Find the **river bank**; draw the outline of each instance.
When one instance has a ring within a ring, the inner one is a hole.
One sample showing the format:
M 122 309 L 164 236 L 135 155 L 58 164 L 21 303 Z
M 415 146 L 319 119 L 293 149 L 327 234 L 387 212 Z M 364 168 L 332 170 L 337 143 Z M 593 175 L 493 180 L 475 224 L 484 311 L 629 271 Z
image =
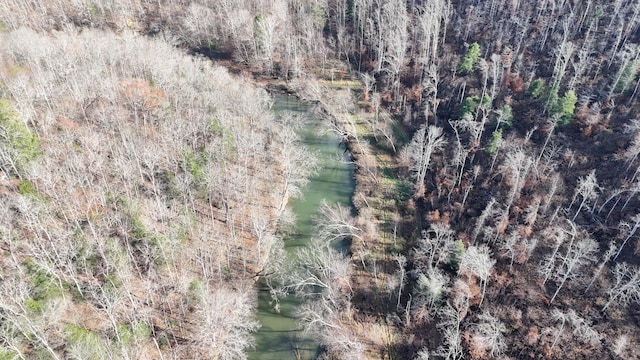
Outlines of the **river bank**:
M 406 250 L 408 237 L 415 235 L 415 216 L 412 196 L 412 184 L 400 179 L 400 174 L 403 170 L 398 164 L 398 149 L 409 139 L 402 128 L 388 113 L 381 111 L 377 113 L 368 110 L 368 103 L 358 102 L 357 97 L 363 98 L 362 87 L 358 82 L 352 81 L 345 86 L 345 81 L 324 81 L 308 84 L 294 83 L 279 83 L 270 85 L 282 91 L 314 101 L 325 120 L 331 122 L 333 131 L 342 138 L 354 167 L 353 172 L 355 187 L 351 201 L 361 236 L 352 240 L 350 251 L 352 261 L 353 313 L 352 323 L 347 325 L 352 337 L 358 339 L 364 350 L 363 354 L 369 359 L 383 359 L 394 358 L 403 350 L 398 348 L 397 325 L 383 314 L 395 313 L 396 300 L 389 302 L 391 296 L 402 295 L 402 290 L 389 289 L 388 283 L 393 283 L 394 278 L 404 265 L 400 263 L 401 254 Z
M 396 284 L 398 273 L 404 273 L 403 254 L 406 254 L 411 239 L 417 237 L 416 221 L 420 219 L 416 214 L 412 184 L 405 180 L 399 152 L 402 147 L 409 139 L 405 129 L 388 113 L 380 107 L 374 108 L 360 81 L 351 76 L 334 79 L 325 76 L 320 79 L 295 79 L 288 81 L 258 73 L 237 64 L 224 62 L 230 71 L 264 88 L 271 94 L 293 96 L 314 105 L 325 121 L 332 123 L 329 127 L 343 142 L 353 167 L 354 190 L 351 202 L 357 225 L 362 233 L 361 237 L 352 241 L 349 251 L 352 261 L 352 302 L 351 321 L 346 326 L 351 337 L 357 339 L 363 349 L 363 355 L 368 359 L 386 359 L 399 358 L 404 351 L 398 329 L 398 321 L 410 319 L 394 319 L 386 314 L 396 314 L 397 297 L 407 296 L 401 287 L 390 288 L 389 284 Z

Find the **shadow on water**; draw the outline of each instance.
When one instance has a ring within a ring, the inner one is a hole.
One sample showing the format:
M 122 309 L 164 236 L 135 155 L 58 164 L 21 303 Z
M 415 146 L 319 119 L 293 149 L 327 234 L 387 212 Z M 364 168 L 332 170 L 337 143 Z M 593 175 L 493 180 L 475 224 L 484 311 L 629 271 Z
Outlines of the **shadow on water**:
M 310 240 L 313 230 L 313 219 L 317 214 L 317 209 L 323 199 L 330 203 L 338 203 L 344 206 L 351 206 L 351 197 L 354 189 L 353 170 L 348 161 L 339 161 L 346 156 L 344 146 L 340 144 L 340 139 L 333 134 L 320 131 L 322 127 L 321 120 L 311 111 L 311 107 L 291 96 L 276 95 L 272 109 L 276 114 L 288 111 L 304 116 L 308 120 L 303 128 L 298 133 L 303 139 L 305 145 L 316 153 L 321 165 L 320 173 L 311 179 L 301 199 L 294 200 L 290 204 L 297 217 L 297 232 L 285 240 L 285 248 L 291 254 L 304 247 Z M 262 326 L 255 336 L 256 348 L 247 353 L 250 360 L 259 360 L 314 359 L 320 354 L 320 347 L 311 334 L 306 334 L 294 316 L 296 306 L 300 305 L 300 300 L 292 296 L 280 301 L 280 312 L 275 311 L 271 302 L 271 296 L 264 283 L 258 283 L 258 288 L 262 289 L 258 295 L 258 319 Z M 336 244 L 340 248 L 346 248 L 348 244 Z

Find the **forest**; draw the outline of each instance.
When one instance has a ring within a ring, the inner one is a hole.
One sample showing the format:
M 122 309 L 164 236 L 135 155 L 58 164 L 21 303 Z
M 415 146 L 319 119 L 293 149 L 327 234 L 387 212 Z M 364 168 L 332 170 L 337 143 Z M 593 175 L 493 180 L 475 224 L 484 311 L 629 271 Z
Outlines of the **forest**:
M 637 118 L 640 59 L 640 1 L 604 0 L 209 0 L 54 0 L 50 1 L 0 0 L 0 359 L 244 359 L 255 343 L 257 280 L 268 281 L 274 300 L 291 293 L 304 301 L 296 313 L 299 322 L 317 341 L 326 359 L 640 359 L 640 233 L 640 122 Z M 284 91 L 310 103 L 326 121 L 326 129 L 343 139 L 355 166 L 353 208 L 323 203 L 315 220 L 316 235 L 291 263 L 283 262 L 283 243 L 296 218 L 286 204 L 298 197 L 317 168 L 313 153 L 303 145 L 295 131 L 301 119 L 273 114 L 273 93 Z M 346 253 L 331 245 L 343 241 L 350 243 Z

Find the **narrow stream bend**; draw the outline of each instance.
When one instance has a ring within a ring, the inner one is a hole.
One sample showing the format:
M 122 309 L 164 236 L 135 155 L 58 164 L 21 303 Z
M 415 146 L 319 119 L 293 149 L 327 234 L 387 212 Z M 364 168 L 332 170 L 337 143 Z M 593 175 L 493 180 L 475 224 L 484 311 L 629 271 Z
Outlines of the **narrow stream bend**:
M 312 219 L 316 214 L 320 202 L 324 199 L 330 203 L 338 203 L 345 206 L 350 206 L 354 187 L 352 167 L 346 162 L 338 160 L 345 158 L 345 149 L 338 137 L 332 134 L 320 135 L 321 119 L 311 112 L 311 107 L 292 96 L 276 96 L 273 109 L 277 113 L 288 111 L 299 114 L 308 119 L 306 126 L 299 132 L 304 144 L 316 153 L 321 167 L 319 173 L 311 179 L 304 191 L 303 198 L 294 200 L 290 204 L 297 217 L 296 233 L 285 240 L 285 248 L 290 255 L 294 254 L 297 248 L 304 246 L 309 242 L 313 232 Z M 249 360 L 258 360 L 315 359 L 320 351 L 319 346 L 309 334 L 304 334 L 301 328 L 292 314 L 296 306 L 300 304 L 300 300 L 290 296 L 280 302 L 280 312 L 276 312 L 270 303 L 271 297 L 266 288 L 259 291 L 258 318 L 262 326 L 255 336 L 256 347 L 248 353 Z

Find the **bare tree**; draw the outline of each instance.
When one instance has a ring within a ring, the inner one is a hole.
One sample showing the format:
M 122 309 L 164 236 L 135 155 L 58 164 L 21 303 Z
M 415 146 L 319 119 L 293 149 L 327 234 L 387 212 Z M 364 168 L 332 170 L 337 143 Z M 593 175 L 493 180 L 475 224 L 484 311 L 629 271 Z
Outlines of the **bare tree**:
M 404 255 L 398 254 L 393 254 L 393 258 L 398 266 L 397 276 L 398 276 L 398 286 L 397 304 L 396 308 L 400 310 L 400 303 L 403 289 L 406 283 L 406 271 L 407 259 Z
M 332 351 L 345 352 L 350 354 L 357 353 L 362 349 L 361 345 L 352 335 L 346 326 L 351 306 L 350 259 L 329 246 L 326 241 L 320 238 L 313 238 L 309 246 L 299 251 L 295 262 L 291 267 L 282 269 L 279 275 L 285 293 L 293 292 L 306 302 L 297 310 L 297 315 L 307 331 L 313 331 L 325 345 L 332 346 Z
M 437 126 L 439 122 L 438 120 L 437 113 L 439 101 L 437 97 L 438 91 L 438 87 L 440 80 L 436 65 L 431 65 L 425 72 L 423 78 L 422 87 L 423 89 L 422 96 L 426 96 L 427 98 L 424 111 L 424 116 L 427 121 L 430 119 L 430 114 L 433 114 L 434 124 Z
M 595 346 L 599 345 L 602 337 L 591 325 L 591 321 L 587 320 L 576 313 L 574 309 L 569 309 L 568 312 L 569 318 L 574 329 L 573 334 L 575 336 L 583 343 Z
M 556 322 L 560 322 L 560 324 L 556 331 L 556 335 L 553 342 L 551 346 L 551 349 L 553 349 L 558 341 L 562 335 L 564 331 L 568 318 L 567 314 L 563 312 L 557 308 L 553 308 L 551 312 L 551 317 L 552 321 Z
M 627 235 L 625 239 L 618 249 L 618 250 L 612 259 L 616 260 L 620 254 L 622 250 L 628 241 L 635 233 L 640 226 L 640 213 L 632 217 L 633 222 L 634 220 L 634 225 L 630 228 Z
M 565 39 L 565 41 L 562 41 L 559 45 L 554 51 L 556 56 L 553 75 L 553 82 L 551 87 L 558 87 L 560 83 L 566 72 L 569 63 L 572 58 L 575 51 L 575 45 Z
M 449 277 L 441 270 L 432 266 L 424 274 L 420 273 L 418 276 L 416 291 L 412 305 L 413 307 L 414 316 L 418 316 L 420 318 L 433 313 L 436 307 L 445 297 L 449 290 Z
M 533 163 L 533 160 L 521 149 L 516 149 L 507 153 L 503 165 L 504 169 L 507 171 L 507 178 L 511 189 L 508 196 L 505 213 L 508 214 L 509 210 L 513 203 L 519 196 L 526 178 Z
M 546 237 L 553 241 L 553 251 L 549 254 L 545 255 L 539 266 L 539 273 L 544 276 L 543 285 L 550 279 L 554 272 L 557 257 L 562 246 L 567 241 L 569 234 L 570 238 L 569 240 L 572 245 L 577 233 L 575 226 L 572 222 L 568 222 L 572 228 L 570 233 L 559 226 L 550 227 L 545 232 Z
M 360 241 L 364 240 L 362 236 L 362 230 L 356 225 L 354 217 L 350 214 L 351 210 L 347 207 L 337 204 L 331 205 L 324 200 L 320 204 L 318 210 L 318 215 L 314 220 L 315 227 L 317 237 L 328 244 L 345 239 L 355 239 Z
M 409 145 L 403 150 L 411 163 L 409 168 L 415 181 L 417 192 L 425 187 L 425 178 L 430 165 L 431 159 L 434 152 L 442 148 L 446 145 L 446 141 L 442 136 L 443 132 L 441 128 L 432 125 L 428 126 L 424 123 L 414 135 Z
M 443 23 L 446 23 L 449 9 L 447 3 L 441 0 L 424 3 L 422 6 L 416 6 L 415 9 L 416 16 L 414 18 L 417 23 L 417 27 L 419 31 L 418 35 L 421 37 L 421 41 L 417 41 L 419 48 L 418 53 L 420 61 L 423 67 L 423 72 L 436 62 L 438 57 L 438 44 L 441 38 L 441 30 Z
M 442 337 L 442 344 L 438 349 L 437 354 L 447 359 L 463 359 L 463 348 L 461 338 L 461 326 L 462 322 L 466 316 L 469 308 L 470 291 L 467 285 L 459 279 L 454 285 L 453 294 L 453 298 L 440 310 L 441 320 L 437 325 Z
M 598 243 L 588 236 L 571 244 L 565 254 L 559 256 L 562 261 L 555 269 L 555 278 L 559 280 L 559 284 L 555 292 L 550 301 L 552 303 L 567 280 L 577 278 L 582 276 L 582 268 L 588 265 L 594 261 L 594 255 L 598 250 Z
M 622 155 L 622 158 L 626 160 L 628 165 L 626 170 L 629 171 L 640 154 L 640 120 L 636 119 L 632 119 L 628 124 L 625 124 L 624 133 L 631 134 L 632 138 L 631 139 L 630 144 Z
M 511 234 L 505 237 L 503 241 L 499 244 L 501 250 L 505 251 L 505 255 L 509 256 L 510 260 L 509 268 L 512 268 L 514 260 L 518 255 L 520 251 L 520 242 L 521 238 L 517 232 L 512 232 Z
M 547 132 L 547 136 L 545 137 L 545 141 L 540 151 L 540 153 L 537 159 L 537 163 L 540 163 L 541 160 L 544 154 L 545 154 L 545 150 L 555 130 L 557 125 L 561 119 L 561 114 L 553 114 L 548 120 L 546 126 Z
M 481 305 L 485 295 L 487 283 L 492 270 L 496 262 L 491 256 L 491 253 L 489 249 L 485 244 L 480 246 L 470 246 L 465 250 L 461 260 L 458 272 L 460 274 L 468 273 L 479 278 L 482 291 L 482 295 L 479 306 Z
M 284 169 L 283 173 L 284 177 L 284 183 L 281 197 L 282 201 L 280 210 L 284 209 L 290 197 L 294 198 L 300 196 L 303 187 L 308 183 L 310 176 L 316 172 L 317 168 L 317 161 L 312 153 L 307 149 L 301 145 L 299 136 L 295 131 L 296 127 L 301 125 L 301 119 L 290 114 L 284 116 L 280 119 L 282 126 L 278 134 L 279 141 L 282 153 L 282 162 Z
M 495 211 L 493 208 L 496 203 L 495 197 L 491 199 L 487 204 L 481 214 L 476 220 L 476 224 L 473 231 L 472 235 L 472 239 L 473 243 L 475 243 L 479 234 L 482 230 L 487 219 L 489 219 Z
M 607 263 L 611 260 L 616 250 L 616 246 L 614 241 L 610 241 L 609 246 L 607 250 L 603 255 L 601 261 L 595 271 L 591 281 L 590 282 L 585 291 L 585 293 L 588 292 L 591 287 L 600 275 L 600 274 L 605 267 Z
M 488 351 L 491 358 L 499 358 L 504 352 L 507 346 L 503 332 L 504 332 L 505 326 L 503 322 L 497 317 L 487 312 L 484 312 L 478 316 L 478 321 L 472 325 L 473 331 L 472 346 L 482 350 L 482 356 Z
M 442 262 L 446 261 L 450 258 L 450 254 L 455 244 L 455 232 L 450 228 L 448 224 L 438 223 L 431 223 L 429 231 L 423 230 L 422 237 L 416 250 L 416 258 L 418 265 L 426 269 L 432 267 L 436 267 Z
M 269 219 L 263 214 L 254 213 L 251 217 L 252 229 L 256 237 L 257 261 L 258 269 L 262 270 L 267 264 L 270 258 L 276 251 L 272 247 L 276 246 L 279 242 L 277 237 L 272 233 L 272 229 L 270 228 Z
M 613 277 L 613 283 L 608 291 L 609 297 L 602 310 L 606 310 L 611 304 L 618 303 L 622 305 L 626 305 L 631 302 L 636 302 L 640 301 L 640 270 L 638 267 L 632 266 L 626 263 L 617 263 L 615 267 L 612 269 Z
M 197 307 L 196 312 L 199 316 L 199 324 L 195 337 L 201 347 L 205 352 L 206 356 L 223 359 L 246 359 L 245 349 L 253 345 L 253 337 L 251 333 L 259 329 L 259 324 L 254 318 L 254 298 L 249 291 L 236 291 L 217 285 L 214 290 L 205 285 L 200 289 L 205 292 L 198 297 L 202 300 Z
M 575 214 L 572 219 L 573 222 L 586 203 L 593 200 L 597 198 L 599 186 L 597 180 L 594 169 L 585 177 L 580 177 L 577 184 L 572 201 L 568 208 L 570 210 L 579 195 L 582 199 L 582 200 Z
M 400 81 L 399 77 L 400 71 L 404 65 L 405 61 L 409 38 L 408 33 L 409 18 L 407 12 L 407 7 L 403 0 L 391 0 L 382 4 L 383 9 L 381 20 L 381 28 L 382 35 L 385 39 L 384 43 L 386 48 L 382 60 L 386 70 L 391 74 L 396 101 L 398 101 L 400 89 Z
M 454 189 L 461 183 L 468 157 L 471 152 L 473 147 L 480 144 L 475 143 L 471 141 L 468 147 L 463 144 L 462 131 L 468 132 L 470 137 L 474 139 L 479 139 L 479 136 L 481 128 L 481 123 L 474 121 L 471 114 L 466 114 L 463 118 L 457 121 L 449 121 L 449 123 L 453 128 L 456 138 L 456 146 L 453 158 L 450 162 L 456 166 L 456 179 L 453 185 L 450 189 L 448 197 L 450 197 Z
M 429 360 L 430 358 L 430 353 L 427 347 L 423 347 L 417 354 L 415 360 Z
M 560 323 L 556 330 L 556 335 L 550 349 L 553 349 L 563 334 L 567 325 L 571 325 L 574 329 L 572 335 L 576 336 L 581 342 L 594 345 L 599 343 L 601 337 L 591 326 L 590 322 L 578 315 L 573 309 L 569 309 L 566 313 L 554 307 L 551 312 L 551 320 Z

